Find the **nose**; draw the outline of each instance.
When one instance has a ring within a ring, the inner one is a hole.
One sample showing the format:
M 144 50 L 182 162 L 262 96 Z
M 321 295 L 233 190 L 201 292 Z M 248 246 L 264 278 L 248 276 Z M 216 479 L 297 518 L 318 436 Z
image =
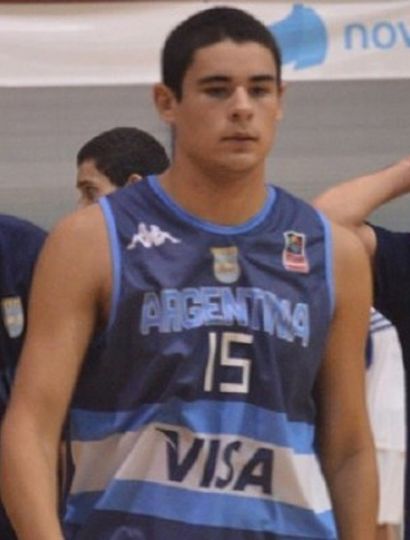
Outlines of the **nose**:
M 249 120 L 253 113 L 252 102 L 248 92 L 246 88 L 242 86 L 237 86 L 233 92 L 230 99 L 231 103 L 230 114 L 232 119 L 237 121 L 240 120 Z

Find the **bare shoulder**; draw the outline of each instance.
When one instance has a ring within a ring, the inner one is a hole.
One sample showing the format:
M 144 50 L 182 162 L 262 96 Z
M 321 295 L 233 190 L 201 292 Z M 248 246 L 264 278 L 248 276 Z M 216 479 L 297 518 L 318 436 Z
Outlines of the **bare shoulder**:
M 74 212 L 61 219 L 52 230 L 47 240 L 47 245 L 51 245 L 55 250 L 58 246 L 81 251 L 86 246 L 90 247 L 90 243 L 94 243 L 98 238 L 100 239 L 105 236 L 105 228 L 103 216 L 101 210 L 98 205 L 92 205 L 88 207 Z
M 101 299 L 101 294 L 107 296 L 110 284 L 110 269 L 109 246 L 105 223 L 101 210 L 98 205 L 93 205 L 87 208 L 77 211 L 63 218 L 50 233 L 40 256 L 35 276 L 35 282 L 43 282 L 45 287 L 54 287 L 59 290 L 60 297 L 64 295 L 64 290 L 68 294 L 75 291 L 79 293 L 87 291 Z
M 106 230 L 103 216 L 101 210 L 97 204 L 92 206 L 79 210 L 65 217 L 59 221 L 49 235 L 46 242 L 44 252 L 50 252 L 54 255 L 58 254 L 58 257 L 54 259 L 57 264 L 74 256 L 80 257 L 75 263 L 84 264 L 97 260 L 101 253 L 108 247 Z

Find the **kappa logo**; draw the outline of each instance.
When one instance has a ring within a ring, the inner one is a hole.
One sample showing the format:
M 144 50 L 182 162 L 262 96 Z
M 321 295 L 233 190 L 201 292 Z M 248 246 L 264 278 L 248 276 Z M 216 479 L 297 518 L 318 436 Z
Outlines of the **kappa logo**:
M 302 4 L 295 4 L 288 16 L 276 23 L 269 25 L 269 29 L 277 40 L 281 51 L 283 64 L 290 64 L 294 63 L 294 68 L 298 70 L 316 66 L 324 63 L 328 48 L 328 33 L 324 22 L 315 10 Z
M 290 271 L 304 273 L 309 272 L 309 262 L 306 255 L 306 238 L 305 234 L 294 231 L 286 231 L 284 234 L 285 243 L 282 255 L 282 261 L 285 268 Z
M 127 247 L 128 251 L 129 250 L 135 249 L 138 244 L 140 244 L 146 248 L 158 247 L 168 241 L 174 244 L 180 243 L 180 240 L 172 236 L 169 232 L 163 231 L 156 225 L 147 225 L 143 222 L 138 225 L 138 233 L 134 234 L 130 242 Z

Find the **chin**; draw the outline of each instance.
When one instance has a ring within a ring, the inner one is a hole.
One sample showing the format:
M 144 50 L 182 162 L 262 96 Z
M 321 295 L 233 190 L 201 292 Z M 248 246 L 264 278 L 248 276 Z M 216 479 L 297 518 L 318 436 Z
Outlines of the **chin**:
M 258 168 L 260 164 L 257 160 L 244 157 L 240 159 L 226 159 L 217 164 L 218 169 L 226 175 L 244 175 Z
M 256 166 L 260 163 L 260 158 L 253 153 L 248 153 L 242 152 L 244 153 L 235 153 L 230 155 L 226 157 L 225 161 L 226 165 L 234 170 L 240 170 L 245 169 L 252 168 Z

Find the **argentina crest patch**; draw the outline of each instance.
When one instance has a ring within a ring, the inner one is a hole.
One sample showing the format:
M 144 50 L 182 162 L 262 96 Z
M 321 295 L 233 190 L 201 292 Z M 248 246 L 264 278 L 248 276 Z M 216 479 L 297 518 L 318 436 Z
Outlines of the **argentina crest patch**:
M 19 337 L 22 333 L 24 328 L 24 314 L 22 301 L 20 297 L 17 296 L 13 297 L 8 297 L 1 299 L 1 310 L 3 322 L 6 330 L 10 338 L 15 338 Z
M 210 248 L 213 255 L 213 269 L 215 278 L 220 282 L 228 284 L 236 282 L 240 275 L 240 268 L 238 258 L 238 249 L 234 245 L 229 247 L 224 247 Z
M 305 234 L 294 231 L 287 231 L 283 233 L 284 235 L 284 247 L 282 255 L 282 261 L 285 269 L 295 272 L 305 273 L 309 272 L 309 262 L 306 253 L 306 238 Z

